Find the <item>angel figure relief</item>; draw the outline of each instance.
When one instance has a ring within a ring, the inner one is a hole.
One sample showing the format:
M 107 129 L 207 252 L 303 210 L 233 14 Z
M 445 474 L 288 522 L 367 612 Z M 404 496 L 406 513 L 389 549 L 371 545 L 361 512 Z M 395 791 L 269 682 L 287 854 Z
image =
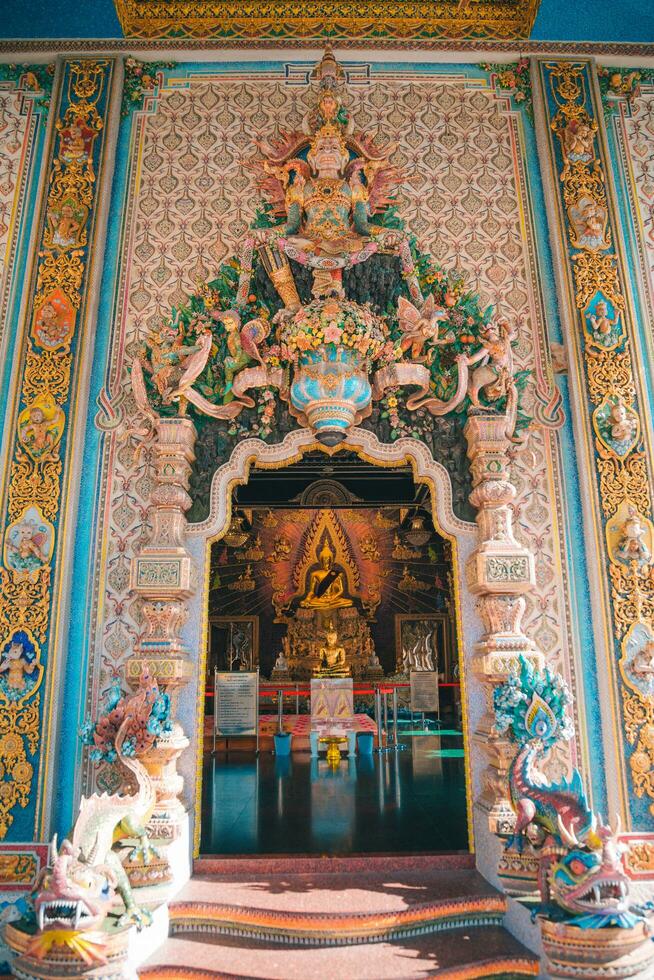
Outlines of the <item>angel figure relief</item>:
M 481 349 L 467 360 L 468 366 L 479 365 L 472 373 L 468 385 L 468 392 L 473 408 L 482 408 L 479 399 L 480 392 L 490 401 L 495 401 L 502 397 L 509 397 L 515 389 L 512 345 L 517 333 L 508 320 L 501 318 L 486 325 L 481 337 Z
M 455 339 L 452 331 L 448 331 L 444 338 L 439 338 L 440 324 L 448 321 L 449 317 L 446 309 L 436 305 L 433 294 L 430 294 L 420 309 L 402 296 L 398 301 L 398 323 L 403 335 L 400 344 L 402 352 L 410 351 L 411 360 L 415 363 L 430 363 L 434 355 L 433 347 L 423 355 L 425 344 L 438 345 L 447 345 L 452 343 Z

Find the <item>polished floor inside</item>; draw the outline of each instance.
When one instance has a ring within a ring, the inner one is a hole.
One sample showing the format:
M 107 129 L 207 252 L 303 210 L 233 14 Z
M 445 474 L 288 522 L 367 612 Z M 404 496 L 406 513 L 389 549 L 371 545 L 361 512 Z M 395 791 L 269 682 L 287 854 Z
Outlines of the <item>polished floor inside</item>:
M 323 754 L 316 760 L 307 751 L 279 757 L 266 752 L 257 755 L 234 752 L 206 756 L 204 772 L 201 853 L 207 855 L 262 855 L 287 854 L 338 855 L 369 853 L 409 853 L 467 851 L 468 837 L 462 733 L 455 729 L 443 729 L 438 733 L 420 734 L 416 732 L 399 735 L 401 750 L 345 757 L 336 769 L 328 765 Z

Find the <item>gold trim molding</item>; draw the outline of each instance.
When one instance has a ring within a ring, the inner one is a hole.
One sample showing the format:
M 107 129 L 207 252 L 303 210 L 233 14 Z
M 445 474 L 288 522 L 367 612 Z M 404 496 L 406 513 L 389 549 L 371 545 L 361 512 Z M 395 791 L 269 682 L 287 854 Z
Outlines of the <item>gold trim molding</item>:
M 321 43 L 355 39 L 375 41 L 392 39 L 406 41 L 438 38 L 465 39 L 481 38 L 507 40 L 523 39 L 529 37 L 541 0 L 299 0 L 251 0 L 243 3 L 219 0 L 113 0 L 125 37 L 149 39 L 178 38 L 301 40 Z

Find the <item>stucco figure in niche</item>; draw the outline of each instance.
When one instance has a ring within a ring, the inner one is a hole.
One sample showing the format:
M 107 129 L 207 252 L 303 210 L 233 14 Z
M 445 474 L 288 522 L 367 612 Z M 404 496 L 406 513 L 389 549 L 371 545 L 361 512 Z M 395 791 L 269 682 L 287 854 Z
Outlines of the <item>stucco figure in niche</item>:
M 640 568 L 651 563 L 654 538 L 654 528 L 651 522 L 639 512 L 636 506 L 628 501 L 624 501 L 612 519 L 607 523 L 606 530 L 609 549 L 612 559 L 625 565 L 635 565 Z
M 67 125 L 60 128 L 60 156 L 65 162 L 84 161 L 91 153 L 93 142 L 97 134 L 95 130 L 87 125 L 82 117 L 75 117 L 69 121 Z
M 607 224 L 608 216 L 607 209 L 588 194 L 581 194 L 575 203 L 568 208 L 569 217 L 574 233 L 573 245 L 578 248 L 585 248 L 591 250 L 601 250 L 609 247 L 607 236 Z
M 74 307 L 64 292 L 59 287 L 52 291 L 35 311 L 32 334 L 36 342 L 42 347 L 52 350 L 68 346 L 74 332 L 76 315 Z
M 561 132 L 562 149 L 566 161 L 572 163 L 580 161 L 586 163 L 590 162 L 594 156 L 594 141 L 597 130 L 597 123 L 586 115 L 583 115 L 569 119 Z
M 638 622 L 633 624 L 623 640 L 622 647 L 622 654 L 619 665 L 626 684 L 642 696 L 650 698 L 654 697 L 654 635 L 649 625 L 642 622 Z
M 37 645 L 28 630 L 16 630 L 0 648 L 0 701 L 21 703 L 33 693 L 39 685 L 43 670 L 40 661 L 40 653 Z
M 46 234 L 47 240 L 54 246 L 64 249 L 78 245 L 88 216 L 88 208 L 80 204 L 76 198 L 72 195 L 50 205 L 47 216 L 48 228 Z
M 48 392 L 40 395 L 19 414 L 18 421 L 18 435 L 21 445 L 35 462 L 39 462 L 50 457 L 62 438 L 65 420 L 64 413 Z
M 617 395 L 605 398 L 595 411 L 593 417 L 594 426 L 601 442 L 619 457 L 624 458 L 632 451 L 638 441 L 640 430 L 640 422 L 637 413 L 629 407 L 621 396 Z
M 8 527 L 5 537 L 4 561 L 6 566 L 19 575 L 34 576 L 38 571 L 49 563 L 52 554 L 54 539 L 54 529 L 51 523 L 43 518 L 38 506 L 32 505 L 24 510 L 21 516 Z
M 611 350 L 618 346 L 623 338 L 623 329 L 621 321 L 621 312 L 614 307 L 602 294 L 598 293 L 589 307 L 585 317 L 587 337 L 591 343 L 605 350 Z

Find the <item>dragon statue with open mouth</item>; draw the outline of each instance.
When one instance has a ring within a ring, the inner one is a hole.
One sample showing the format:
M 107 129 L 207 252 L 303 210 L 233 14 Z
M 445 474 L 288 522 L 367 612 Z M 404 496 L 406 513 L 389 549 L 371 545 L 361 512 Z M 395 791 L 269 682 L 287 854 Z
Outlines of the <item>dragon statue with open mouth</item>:
M 507 734 L 519 748 L 509 771 L 511 801 L 516 814 L 515 829 L 505 848 L 521 850 L 528 842 L 539 856 L 538 881 L 542 909 L 547 915 L 561 916 L 570 924 L 586 929 L 607 926 L 630 928 L 645 916 L 629 905 L 629 881 L 622 862 L 626 848 L 619 840 L 619 823 L 614 829 L 590 810 L 579 770 L 574 769 L 570 778 L 556 783 L 550 782 L 538 768 L 538 762 L 553 745 L 572 736 L 572 727 L 567 711 L 571 696 L 562 676 L 548 670 L 538 671 L 522 656 L 519 670 L 495 691 L 494 700 L 497 731 Z
M 138 842 L 129 852 L 130 861 L 138 857 L 146 864 L 159 854 L 148 840 L 145 828 L 155 803 L 155 792 L 151 777 L 136 756 L 149 748 L 170 724 L 168 697 L 160 692 L 156 683 L 145 672 L 136 693 L 123 696 L 118 687 L 111 690 L 105 712 L 95 724 L 86 723 L 82 739 L 94 748 L 91 753 L 93 759 L 122 763 L 135 779 L 137 791 L 128 795 L 104 793 L 82 798 L 79 813 L 69 840 L 64 840 L 59 849 L 55 839 L 51 846 L 49 863 L 36 884 L 33 899 L 37 928 L 26 949 L 27 957 L 42 961 L 61 954 L 62 950 L 91 966 L 107 963 L 107 934 L 105 920 L 119 894 L 125 909 L 116 922 L 117 929 L 133 925 L 139 930 L 151 923 L 151 913 L 137 904 L 125 869 L 113 847 L 115 842 L 125 838 L 136 838 Z

